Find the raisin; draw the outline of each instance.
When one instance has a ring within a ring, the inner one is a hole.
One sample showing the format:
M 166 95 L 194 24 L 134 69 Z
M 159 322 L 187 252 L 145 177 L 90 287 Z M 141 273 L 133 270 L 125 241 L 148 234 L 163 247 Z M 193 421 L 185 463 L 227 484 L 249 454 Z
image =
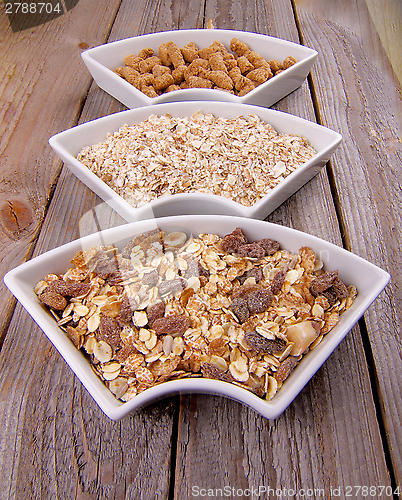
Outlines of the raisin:
M 329 306 L 333 306 L 337 301 L 338 300 L 335 292 L 331 286 L 330 288 L 329 288 L 321 293 L 320 295 L 324 296 L 328 301 Z
M 325 291 L 330 288 L 338 276 L 338 270 L 332 272 L 328 271 L 313 279 L 310 285 L 309 289 L 312 295 L 317 296 L 321 294 Z
M 251 314 L 260 313 L 264 312 L 268 309 L 271 304 L 273 299 L 273 295 L 270 289 L 264 287 L 264 289 L 252 291 L 247 296 L 247 302 L 248 308 Z
M 237 277 L 238 281 L 242 284 L 249 278 L 255 278 L 256 283 L 257 283 L 263 279 L 264 277 L 262 268 L 252 268 L 251 270 L 247 271 L 241 276 Z
M 116 319 L 121 322 L 124 323 L 128 323 L 131 321 L 133 314 L 133 310 L 130 303 L 130 299 L 125 295 L 123 295 L 122 301 L 119 313 Z
M 106 279 L 116 275 L 117 272 L 118 274 L 117 264 L 115 260 L 107 257 L 106 258 L 102 258 L 97 261 L 94 270 L 98 275 L 101 278 L 106 280 Z
M 46 290 L 49 292 L 52 292 L 57 293 L 63 296 L 68 296 L 70 287 L 69 286 L 65 281 L 61 279 L 62 280 L 56 280 L 51 282 Z
M 75 283 L 69 285 L 68 296 L 75 298 L 77 297 L 81 297 L 88 294 L 91 288 L 90 284 L 88 283 Z
M 83 344 L 83 336 L 74 328 L 70 326 L 66 326 L 66 333 L 68 337 L 74 344 L 77 349 L 81 348 Z
M 297 358 L 298 357 L 290 356 L 284 360 L 280 365 L 274 375 L 274 377 L 278 382 L 282 382 L 288 377 L 291 372 L 295 367 L 298 363 Z
M 209 271 L 204 268 L 199 262 L 195 260 L 191 260 L 188 264 L 188 267 L 186 271 L 186 276 L 190 277 L 197 276 L 202 276 L 209 277 L 210 274 Z
M 117 348 L 121 346 L 121 340 L 120 333 L 121 329 L 118 321 L 114 318 L 102 314 L 100 321 L 98 329 L 98 336 L 99 340 L 103 340 L 112 347 Z
M 201 366 L 201 370 L 203 377 L 207 378 L 216 379 L 228 382 L 233 382 L 234 379 L 230 373 L 227 373 L 220 370 L 215 366 L 209 363 L 205 362 L 203 362 Z
M 261 285 L 248 284 L 244 284 L 244 285 L 235 288 L 232 294 L 232 299 L 236 299 L 236 298 L 240 297 L 247 300 L 247 296 L 253 291 L 259 290 L 261 289 Z
M 246 300 L 240 297 L 238 297 L 234 299 L 229 307 L 229 309 L 238 319 L 239 323 L 241 323 L 241 324 L 245 322 L 249 319 L 250 313 Z
M 248 241 L 246 237 L 240 228 L 236 228 L 233 232 L 226 235 L 223 239 L 221 243 L 221 248 L 226 252 L 230 253 L 234 253 L 238 252 L 239 247 L 247 243 Z
M 109 285 L 114 286 L 118 285 L 122 283 L 124 279 L 120 272 L 118 271 L 111 271 L 113 272 L 103 274 L 103 278 Z
M 174 336 L 172 337 L 183 335 L 190 326 L 190 321 L 188 317 L 183 315 L 172 315 L 156 319 L 152 324 L 152 328 L 158 336 L 159 335 L 164 334 Z
M 286 341 L 280 338 L 271 339 L 267 339 L 255 331 L 249 331 L 244 334 L 244 340 L 249 347 L 264 354 L 277 354 L 283 351 L 287 345 Z
M 150 287 L 153 287 L 157 285 L 158 284 L 159 276 L 158 272 L 155 270 L 144 274 L 142 280 L 141 279 L 142 284 L 144 284 Z
M 275 275 L 271 283 L 271 290 L 274 295 L 278 294 L 279 293 L 284 282 L 285 281 L 286 271 L 282 270 L 279 270 Z
M 60 294 L 53 291 L 50 291 L 46 288 L 40 295 L 39 299 L 43 303 L 52 309 L 58 311 L 64 310 L 67 305 L 67 300 Z
M 347 288 L 345 284 L 338 278 L 336 278 L 331 287 L 331 291 L 332 289 L 336 295 L 337 299 L 343 299 L 348 297 L 349 293 Z
M 280 243 L 275 240 L 269 239 L 270 238 L 267 238 L 260 240 L 257 242 L 264 250 L 266 256 L 272 255 L 278 251 L 280 247 Z
M 154 321 L 160 318 L 163 318 L 165 311 L 165 304 L 162 300 L 161 302 L 157 302 L 157 303 L 147 307 L 146 311 L 148 319 L 148 323 L 151 328 Z
M 250 244 L 245 244 L 240 246 L 237 253 L 239 253 L 241 256 L 246 257 L 257 259 L 261 259 L 264 257 L 265 253 L 264 249 L 257 243 L 248 243 Z
M 182 278 L 174 278 L 176 279 L 162 281 L 158 287 L 159 291 L 160 294 L 163 295 L 169 293 L 175 294 L 179 292 L 180 292 L 186 288 L 187 284 L 186 280 Z
M 134 248 L 135 244 L 133 240 L 131 240 L 124 245 L 121 251 L 122 257 L 128 259 L 131 257 L 131 253 L 133 248 Z
M 138 350 L 132 345 L 125 345 L 120 349 L 118 350 L 115 356 L 116 361 L 117 361 L 122 364 L 124 364 L 127 359 L 133 354 L 138 353 Z
M 91 286 L 87 283 L 79 283 L 81 282 L 73 283 L 68 283 L 61 279 L 62 280 L 56 280 L 50 283 L 47 290 L 57 293 L 65 297 L 77 297 L 85 295 L 89 293 Z

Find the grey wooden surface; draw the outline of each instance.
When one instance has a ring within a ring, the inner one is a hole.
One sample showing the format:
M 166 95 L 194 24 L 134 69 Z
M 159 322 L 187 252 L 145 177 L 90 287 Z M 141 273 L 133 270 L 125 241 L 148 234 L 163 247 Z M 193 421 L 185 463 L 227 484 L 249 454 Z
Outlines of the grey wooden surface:
M 388 486 L 381 497 L 401 484 L 402 463 L 401 332 L 400 232 L 401 194 L 401 88 L 392 55 L 398 50 L 398 39 L 392 52 L 384 44 L 384 33 L 369 1 L 297 1 L 283 0 L 225 1 L 221 0 L 158 2 L 151 0 L 86 0 L 55 21 L 13 34 L 2 6 L 0 10 L 0 117 L 0 231 L 1 273 L 38 254 L 95 230 L 88 214 L 96 210 L 102 229 L 125 222 L 70 174 L 46 143 L 51 135 L 72 126 L 125 108 L 93 84 L 79 54 L 84 48 L 130 36 L 164 30 L 205 27 L 210 18 L 215 27 L 259 32 L 302 43 L 318 50 L 319 55 L 310 76 L 303 86 L 273 107 L 318 122 L 342 133 L 344 140 L 325 169 L 268 217 L 269 221 L 306 231 L 350 250 L 390 272 L 393 280 L 354 329 L 281 417 L 271 422 L 238 403 L 218 397 L 197 395 L 168 398 L 116 423 L 105 417 L 40 330 L 2 284 L 0 376 L 0 472 L 0 499 L 185 499 L 194 497 L 198 488 L 217 489 L 227 486 L 238 492 L 232 498 L 247 498 L 247 488 L 271 487 L 283 493 L 282 498 L 307 498 L 332 498 L 338 487 L 344 499 L 348 486 Z M 387 2 L 383 9 L 398 9 L 397 2 Z M 393 31 L 385 31 L 392 42 Z M 267 494 L 260 498 L 277 498 Z

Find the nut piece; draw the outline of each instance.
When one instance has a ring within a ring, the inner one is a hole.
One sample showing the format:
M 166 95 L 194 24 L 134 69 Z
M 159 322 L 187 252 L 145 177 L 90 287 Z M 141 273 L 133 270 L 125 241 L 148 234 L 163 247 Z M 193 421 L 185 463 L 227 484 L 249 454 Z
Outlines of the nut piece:
M 286 336 L 289 341 L 294 343 L 291 353 L 292 356 L 300 356 L 310 345 L 319 335 L 319 328 L 318 323 L 310 321 L 306 321 L 289 326 L 286 331 Z

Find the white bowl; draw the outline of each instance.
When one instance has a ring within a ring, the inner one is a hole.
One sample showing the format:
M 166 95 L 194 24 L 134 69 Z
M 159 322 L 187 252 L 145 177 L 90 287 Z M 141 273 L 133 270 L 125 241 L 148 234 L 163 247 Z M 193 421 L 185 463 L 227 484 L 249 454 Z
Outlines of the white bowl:
M 193 29 L 162 32 L 129 38 L 95 47 L 82 53 L 83 60 L 100 88 L 104 90 L 130 108 L 166 102 L 196 100 L 223 101 L 258 105 L 268 107 L 299 87 L 303 82 L 309 73 L 318 53 L 310 48 L 284 40 L 260 34 L 239 31 L 215 29 Z M 148 97 L 112 71 L 119 66 L 124 66 L 123 60 L 126 55 L 133 54 L 138 54 L 139 50 L 150 47 L 157 53 L 160 45 L 165 42 L 174 41 L 180 48 L 190 42 L 196 43 L 200 49 L 206 47 L 216 40 L 221 41 L 228 49 L 233 36 L 247 44 L 251 50 L 258 52 L 266 61 L 276 59 L 282 61 L 288 56 L 294 56 L 298 62 L 282 73 L 277 75 L 244 96 L 240 97 L 222 91 L 210 89 L 184 89 L 152 98 Z
M 156 217 L 191 214 L 216 214 L 241 216 L 251 218 L 263 219 L 321 170 L 341 141 L 342 136 L 336 132 L 317 124 L 280 111 L 249 105 L 206 101 L 196 102 L 167 103 L 124 111 L 94 120 L 67 130 L 50 138 L 49 142 L 51 146 L 70 169 L 79 179 L 121 215 L 126 220 L 130 222 Z M 133 125 L 146 119 L 153 114 L 160 116 L 169 113 L 174 117 L 189 117 L 200 110 L 204 113 L 211 113 L 216 117 L 233 118 L 254 113 L 274 127 L 279 133 L 296 134 L 305 137 L 318 153 L 293 172 L 250 208 L 222 196 L 199 193 L 178 194 L 162 197 L 140 208 L 134 208 L 77 159 L 76 156 L 84 146 L 94 145 L 105 140 L 108 133 L 115 132 L 125 124 Z
M 239 401 L 251 407 L 266 418 L 276 418 L 283 412 L 343 339 L 386 285 L 390 278 L 386 272 L 350 252 L 318 238 L 292 229 L 262 221 L 223 216 L 178 216 L 123 225 L 84 237 L 43 254 L 9 272 L 4 279 L 7 286 L 45 333 L 101 408 L 111 419 L 116 420 L 161 398 L 178 393 L 200 393 L 220 395 Z M 57 326 L 55 320 L 40 304 L 33 290 L 36 283 L 50 272 L 62 275 L 70 266 L 70 260 L 80 250 L 101 244 L 107 245 L 114 244 L 120 247 L 135 235 L 157 227 L 169 231 L 180 229 L 195 236 L 201 232 L 215 233 L 223 236 L 238 227 L 242 227 L 250 241 L 268 237 L 279 241 L 281 248 L 297 253 L 300 247 L 309 246 L 324 263 L 326 270 L 338 270 L 340 279 L 347 285 L 355 285 L 358 290 L 358 295 L 352 306 L 342 314 L 338 323 L 324 338 L 320 344 L 303 358 L 271 401 L 264 400 L 244 389 L 226 382 L 201 378 L 170 381 L 146 390 L 126 403 L 117 400 L 93 372 L 88 361 Z

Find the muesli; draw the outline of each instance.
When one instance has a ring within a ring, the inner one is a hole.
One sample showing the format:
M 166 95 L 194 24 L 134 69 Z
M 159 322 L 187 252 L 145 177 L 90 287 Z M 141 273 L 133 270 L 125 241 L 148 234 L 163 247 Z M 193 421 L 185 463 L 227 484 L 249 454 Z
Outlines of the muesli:
M 301 247 L 297 255 L 280 248 L 279 242 L 266 238 L 250 243 L 240 227 L 223 237 L 212 233 L 189 238 L 182 230 L 168 233 L 159 229 L 136 236 L 120 250 L 114 246 L 96 247 L 78 253 L 70 262 L 74 265 L 63 275 L 49 274 L 35 286 L 35 291 L 40 302 L 51 311 L 57 322 L 76 347 L 86 354 L 95 372 L 117 398 L 126 401 L 156 384 L 188 377 L 207 377 L 235 384 L 267 400 L 272 399 L 290 373 L 308 351 L 314 349 L 336 324 L 341 314 L 351 306 L 357 294 L 355 286 L 347 286 L 339 279 L 337 270 L 326 271 L 310 247 Z

